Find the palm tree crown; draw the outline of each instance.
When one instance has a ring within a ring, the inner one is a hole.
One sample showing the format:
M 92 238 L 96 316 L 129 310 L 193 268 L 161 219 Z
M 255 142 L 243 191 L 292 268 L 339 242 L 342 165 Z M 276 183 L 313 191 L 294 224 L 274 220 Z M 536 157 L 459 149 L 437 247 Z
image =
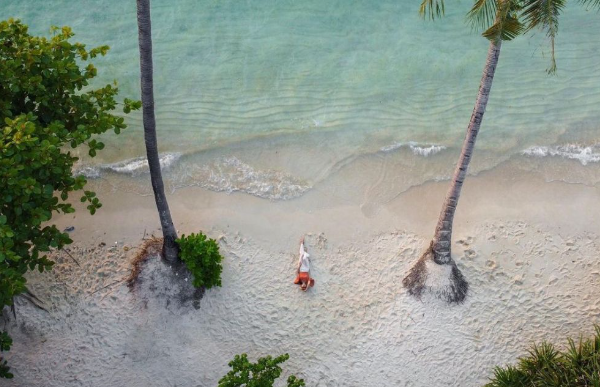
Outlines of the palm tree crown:
M 491 41 L 500 38 L 505 41 L 511 40 L 522 34 L 537 28 L 545 32 L 549 39 L 551 51 L 551 63 L 546 72 L 553 74 L 557 71 L 557 65 L 555 55 L 555 39 L 558 33 L 559 19 L 566 5 L 567 0 L 476 0 L 473 6 L 467 15 L 468 20 L 475 29 L 483 31 L 482 35 Z M 428 17 L 433 20 L 444 15 L 445 11 L 444 0 L 422 0 L 419 12 L 424 18 Z M 594 8 L 600 11 L 600 0 L 577 0 L 582 5 L 589 8 Z

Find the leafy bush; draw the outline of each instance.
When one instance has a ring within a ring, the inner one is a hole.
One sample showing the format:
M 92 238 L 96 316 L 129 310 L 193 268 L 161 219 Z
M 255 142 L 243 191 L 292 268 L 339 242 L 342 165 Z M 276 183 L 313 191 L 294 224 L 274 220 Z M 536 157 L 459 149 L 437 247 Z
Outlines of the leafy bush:
M 73 176 L 73 167 L 78 158 L 72 155 L 68 148 L 77 148 L 85 143 L 92 158 L 105 145 L 91 137 L 111 130 L 118 134 L 125 127 L 124 118 L 112 114 L 117 104 L 115 100 L 119 88 L 110 84 L 98 89 L 89 88 L 89 81 L 97 75 L 97 69 L 88 60 L 107 53 L 108 45 L 87 50 L 84 44 L 69 42 L 74 35 L 69 27 L 52 28 L 53 38 L 29 36 L 27 26 L 16 20 L 0 21 L 0 272 L 0 309 L 13 304 L 13 297 L 25 291 L 26 281 L 24 275 L 27 271 L 37 269 L 41 272 L 51 269 L 53 262 L 44 254 L 54 248 L 59 249 L 73 242 L 68 235 L 52 225 L 47 225 L 54 213 L 72 213 L 76 210 L 67 201 L 71 192 L 82 191 L 87 182 L 84 176 Z M 81 202 L 88 202 L 87 208 L 92 215 L 101 205 L 94 192 L 84 190 Z M 140 107 L 141 103 L 125 99 L 123 110 L 127 112 Z M 1 376 L 10 377 L 3 362 Z M 10 345 L 2 344 L 0 351 L 6 351 Z
M 218 387 L 272 387 L 274 382 L 281 374 L 282 370 L 278 365 L 289 359 L 289 355 L 285 354 L 274 358 L 270 356 L 259 358 L 256 363 L 249 363 L 246 353 L 241 355 L 236 355 L 234 359 L 228 365 L 233 369 L 219 381 Z M 287 379 L 287 387 L 301 387 L 305 386 L 304 380 L 292 375 Z
M 12 344 L 12 340 L 6 332 L 0 332 L 0 351 L 9 351 Z M 13 378 L 13 374 L 9 372 L 9 368 L 6 361 L 0 355 L 0 378 Z
M 550 386 L 575 387 L 600 386 L 600 326 L 595 326 L 595 337 L 584 341 L 580 339 L 577 345 L 572 339 L 568 339 L 568 349 L 563 352 L 556 350 L 552 344 L 545 342 L 539 345 L 534 345 L 527 357 L 520 358 L 516 366 L 498 367 L 494 370 L 494 378 L 485 386 L 490 387 L 542 387 Z
M 221 286 L 221 282 L 222 264 L 221 266 L 222 257 L 219 252 L 219 247 L 217 243 L 214 239 L 207 239 L 207 236 L 200 232 L 197 234 L 192 234 L 188 236 L 182 235 L 182 237 L 176 240 L 180 248 L 180 257 L 192 274 L 193 276 L 193 285 L 198 288 L 203 287 L 207 289 L 216 286 Z

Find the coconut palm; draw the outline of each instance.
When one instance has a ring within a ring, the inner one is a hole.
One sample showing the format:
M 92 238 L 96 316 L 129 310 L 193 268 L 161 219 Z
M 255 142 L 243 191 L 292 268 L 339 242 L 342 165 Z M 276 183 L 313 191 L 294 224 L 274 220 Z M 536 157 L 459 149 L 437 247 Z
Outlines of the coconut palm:
M 141 79 L 141 88 L 143 111 L 144 136 L 152 186 L 163 234 L 163 258 L 168 262 L 173 263 L 177 261 L 178 257 L 177 233 L 173 223 L 164 189 L 157 145 L 156 126 L 154 110 L 153 81 L 152 46 L 151 29 L 150 6 L 149 0 L 137 0 L 137 12 Z
M 567 0 L 476 0 L 468 15 L 468 19 L 475 28 L 484 30 L 482 35 L 489 40 L 489 48 L 476 102 L 467 130 L 459 159 L 436 226 L 434 236 L 429 247 L 412 268 L 402 282 L 412 296 L 420 297 L 424 292 L 431 292 L 440 298 L 450 302 L 462 302 L 467 295 L 468 284 L 451 256 L 451 241 L 453 220 L 462 187 L 473 152 L 477 135 L 483 119 L 503 41 L 509 41 L 536 27 L 543 28 L 551 42 L 551 64 L 547 72 L 556 72 L 556 61 L 554 55 L 554 40 L 558 31 L 558 20 Z M 434 19 L 444 14 L 444 0 L 423 0 L 420 10 L 421 15 Z M 600 8 L 600 0 L 580 0 L 584 5 Z

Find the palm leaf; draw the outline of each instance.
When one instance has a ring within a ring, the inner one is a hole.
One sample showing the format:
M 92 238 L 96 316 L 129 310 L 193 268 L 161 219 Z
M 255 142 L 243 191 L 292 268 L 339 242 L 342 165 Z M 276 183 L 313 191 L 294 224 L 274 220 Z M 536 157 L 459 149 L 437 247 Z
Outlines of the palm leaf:
M 566 0 L 524 0 L 523 10 L 522 14 L 525 19 L 526 29 L 528 31 L 534 28 L 538 27 L 545 31 L 550 40 L 551 46 L 551 65 L 547 71 L 554 74 L 556 70 L 555 47 L 555 38 L 558 32 L 558 19 L 566 4 Z M 597 2 L 600 4 L 600 0 L 582 0 L 580 1 Z
M 432 21 L 437 17 L 442 17 L 445 12 L 444 0 L 422 0 L 422 2 L 419 10 L 419 14 L 424 18 L 429 17 Z
M 497 11 L 497 7 L 496 0 L 476 0 L 472 8 L 467 15 L 467 18 L 471 25 L 475 29 L 481 29 L 485 30 L 489 28 L 494 23 L 496 16 Z
M 600 11 L 600 0 L 579 0 L 580 3 L 585 6 L 590 6 L 596 8 Z
M 519 18 L 519 13 L 522 8 L 520 4 L 522 0 L 495 0 L 496 12 L 494 22 L 482 35 L 491 41 L 499 39 L 507 41 L 513 40 L 515 38 L 525 31 L 525 29 Z

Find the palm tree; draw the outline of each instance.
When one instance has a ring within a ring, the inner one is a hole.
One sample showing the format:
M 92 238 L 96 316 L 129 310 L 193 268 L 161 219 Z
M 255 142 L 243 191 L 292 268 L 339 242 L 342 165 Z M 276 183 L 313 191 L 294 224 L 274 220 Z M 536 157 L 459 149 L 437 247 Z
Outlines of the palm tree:
M 154 108 L 153 83 L 152 45 L 151 30 L 150 5 L 149 0 L 137 0 L 137 12 L 141 79 L 141 89 L 143 109 L 143 117 L 144 135 L 152 186 L 161 224 L 163 235 L 163 258 L 170 263 L 176 263 L 178 256 L 177 233 L 173 223 L 164 189 L 158 152 Z
M 483 36 L 489 40 L 490 44 L 475 106 L 469 123 L 459 159 L 436 226 L 434 236 L 429 247 L 402 281 L 410 294 L 418 298 L 425 292 L 430 292 L 450 303 L 460 303 L 465 299 L 469 286 L 451 256 L 451 241 L 453 220 L 462 187 L 472 155 L 477 135 L 483 119 L 503 41 L 508 41 L 536 27 L 541 27 L 547 34 L 551 42 L 551 65 L 547 72 L 552 73 L 556 71 L 556 63 L 554 55 L 554 42 L 558 29 L 558 18 L 564 8 L 566 0 L 476 0 L 467 17 L 474 27 L 484 29 Z M 428 16 L 432 19 L 444 15 L 444 0 L 423 0 L 420 9 L 421 16 Z M 600 0 L 579 0 L 585 5 L 600 8 Z

